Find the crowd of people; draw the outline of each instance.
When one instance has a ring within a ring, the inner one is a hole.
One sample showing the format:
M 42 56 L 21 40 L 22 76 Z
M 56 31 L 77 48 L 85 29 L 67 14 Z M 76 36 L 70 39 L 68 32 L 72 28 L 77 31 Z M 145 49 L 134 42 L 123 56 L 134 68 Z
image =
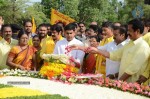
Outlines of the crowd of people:
M 13 69 L 17 68 L 23 70 L 29 70 L 39 71 L 44 63 L 42 56 L 45 54 L 65 54 L 73 58 L 74 62 L 71 65 L 78 67 L 80 69 L 79 73 L 88 74 L 86 73 L 94 74 L 101 73 L 104 77 L 108 77 L 111 79 L 117 79 L 129 82 L 136 82 L 141 84 L 150 85 L 149 81 L 150 73 L 150 48 L 149 50 L 150 42 L 150 20 L 132 19 L 134 20 L 129 21 L 125 26 L 118 22 L 113 22 L 115 23 L 109 21 L 103 22 L 100 27 L 97 22 L 92 22 L 87 26 L 82 22 L 77 23 L 77 22 L 70 23 L 66 25 L 60 22 L 53 25 L 43 23 L 38 26 L 35 33 L 32 33 L 32 24 L 31 20 L 25 20 L 22 27 L 17 27 L 13 24 L 4 24 L 2 16 L 0 16 L 0 70 L 7 68 Z

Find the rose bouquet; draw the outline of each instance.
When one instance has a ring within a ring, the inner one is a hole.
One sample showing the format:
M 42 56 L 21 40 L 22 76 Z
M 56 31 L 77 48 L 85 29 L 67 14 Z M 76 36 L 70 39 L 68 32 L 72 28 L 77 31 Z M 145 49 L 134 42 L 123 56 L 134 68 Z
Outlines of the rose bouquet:
M 52 79 L 51 78 L 62 74 L 71 73 L 77 73 L 79 69 L 71 65 L 73 61 L 71 60 L 73 59 L 65 54 L 58 55 L 56 54 L 43 54 L 42 58 L 44 59 L 44 64 L 41 69 L 40 72 L 40 74 L 46 77 L 48 77 L 48 79 Z

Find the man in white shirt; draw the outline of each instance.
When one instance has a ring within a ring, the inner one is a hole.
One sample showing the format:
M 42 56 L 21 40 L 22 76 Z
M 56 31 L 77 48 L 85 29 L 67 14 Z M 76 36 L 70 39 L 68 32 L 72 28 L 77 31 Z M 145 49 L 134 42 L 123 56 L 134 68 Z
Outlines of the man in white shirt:
M 126 38 L 128 37 L 126 29 L 122 27 L 114 27 L 114 41 L 107 44 L 103 46 L 99 46 L 98 49 L 104 50 L 110 52 L 114 51 L 122 47 L 127 43 L 128 43 L 129 39 Z M 106 76 L 112 79 L 114 79 L 118 77 L 119 68 L 120 66 L 120 62 L 118 61 L 113 61 L 107 58 L 106 59 Z
M 12 47 L 18 44 L 18 41 L 14 39 L 12 39 L 12 29 L 10 25 L 5 24 L 5 25 L 2 26 L 2 30 L 3 38 L 0 42 L 0 69 L 10 68 L 6 65 L 6 63 L 7 57 L 9 52 L 11 48 Z
M 118 49 L 115 51 L 111 52 L 100 50 L 94 47 L 88 47 L 88 48 L 76 46 L 70 46 L 70 49 L 73 50 L 77 49 L 86 50 L 86 52 L 94 53 L 102 55 L 107 58 L 110 58 L 111 60 L 120 61 L 119 76 L 118 75 L 119 80 L 125 81 L 128 82 L 132 82 L 132 83 L 137 81 L 138 80 L 140 75 L 143 74 L 146 68 L 149 61 L 148 61 L 150 53 L 149 45 L 142 39 L 142 35 L 144 28 L 144 26 L 142 22 L 138 19 L 134 19 L 130 21 L 129 20 L 128 27 L 128 34 L 130 39 L 129 43 L 122 47 L 123 48 Z
M 64 39 L 57 42 L 55 46 L 54 53 L 55 54 L 67 54 L 69 56 L 73 57 L 75 59 L 74 66 L 79 67 L 81 67 L 83 61 L 84 55 L 85 53 L 83 51 L 79 50 L 73 50 L 69 52 L 67 48 L 69 48 L 68 46 L 72 45 L 77 44 L 81 46 L 83 46 L 83 43 L 75 38 L 75 34 L 76 36 L 75 31 L 75 26 L 73 24 L 70 24 L 66 25 L 64 29 L 65 31 L 65 35 L 66 39 L 65 37 Z

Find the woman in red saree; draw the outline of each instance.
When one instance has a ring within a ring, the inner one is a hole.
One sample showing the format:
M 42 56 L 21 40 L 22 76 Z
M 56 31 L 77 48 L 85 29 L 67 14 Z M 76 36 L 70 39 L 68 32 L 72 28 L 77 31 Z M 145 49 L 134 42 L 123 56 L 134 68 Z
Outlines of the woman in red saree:
M 94 74 L 95 73 L 95 69 L 97 54 L 87 53 L 86 53 L 83 61 L 82 72 L 83 73 L 87 74 L 88 73 Z M 97 48 L 100 40 L 97 36 L 92 36 L 90 37 L 89 38 L 90 46 L 95 47 Z
M 85 74 L 89 73 L 94 74 L 95 72 L 96 59 L 96 55 L 91 53 L 86 53 L 83 61 L 82 72 L 83 73 Z
M 18 68 L 24 70 L 33 70 L 35 66 L 34 67 L 34 62 L 36 62 L 32 60 L 34 60 L 34 55 L 35 57 L 34 52 L 35 54 L 36 50 L 34 47 L 28 45 L 28 38 L 29 38 L 27 34 L 25 32 L 21 31 L 20 31 L 18 35 L 18 38 L 19 42 L 18 46 L 16 46 L 12 47 L 12 48 L 9 53 L 8 56 L 6 64 L 9 66 L 11 66 L 9 67 L 13 69 Z

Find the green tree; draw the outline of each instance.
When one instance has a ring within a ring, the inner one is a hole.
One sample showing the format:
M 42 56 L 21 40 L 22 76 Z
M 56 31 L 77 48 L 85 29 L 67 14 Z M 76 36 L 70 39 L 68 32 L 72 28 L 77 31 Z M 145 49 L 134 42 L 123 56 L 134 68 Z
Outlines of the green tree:
M 100 24 L 104 21 L 108 20 L 111 21 L 116 21 L 117 17 L 118 17 L 117 12 L 117 6 L 120 4 L 116 1 L 118 0 L 110 0 L 112 1 L 108 0 L 82 0 L 82 1 L 80 0 L 79 7 L 79 19 L 80 17 L 79 21 L 82 21 L 87 23 L 88 24 L 92 21 L 96 21 Z
M 50 11 L 51 13 L 51 8 L 55 8 L 54 9 L 59 11 L 60 12 L 69 16 L 75 19 L 76 20 L 78 20 L 78 16 L 77 16 L 79 12 L 78 9 L 79 0 L 42 0 L 41 4 L 43 5 L 43 12 L 46 14 L 47 18 L 50 18 L 51 14 Z
M 46 18 L 46 15 L 42 12 L 42 8 L 43 8 L 41 4 L 40 3 L 28 4 L 30 3 L 29 0 L 1 0 L 0 2 L 0 6 L 1 12 L 0 10 L 0 15 L 2 15 L 5 21 L 5 23 L 10 23 L 8 24 L 14 23 L 20 25 L 22 25 L 24 19 L 31 19 L 31 17 L 34 17 L 37 24 L 38 26 L 39 24 L 44 22 L 49 23 L 49 18 Z
M 146 5 L 144 4 L 144 0 L 124 0 L 122 7 L 122 8 L 119 9 L 119 13 L 118 17 L 119 15 L 119 20 L 124 23 L 128 22 L 129 20 L 133 19 L 132 12 L 137 6 L 141 6 L 144 12 L 144 14 L 142 18 L 150 18 L 150 5 Z
M 150 5 L 144 5 L 143 9 L 144 13 L 144 17 L 148 19 L 150 19 Z
M 72 18 L 76 20 L 80 19 L 79 18 L 78 16 L 79 12 L 78 8 L 79 2 L 79 0 L 64 0 L 62 3 L 61 8 L 60 6 L 60 11 L 65 14 L 70 16 Z
M 93 21 L 96 21 L 100 23 L 104 21 L 105 20 L 116 21 L 118 17 L 118 13 L 117 10 L 119 3 L 118 4 L 117 0 L 42 0 L 41 4 L 43 5 L 43 10 L 45 14 L 49 17 L 50 9 L 53 8 L 73 18 L 78 22 L 81 21 L 86 23 L 87 24 L 88 24 Z
M 38 25 L 42 23 L 49 23 L 50 22 L 48 17 L 47 19 L 46 16 L 42 11 L 42 5 L 39 3 L 34 3 L 33 5 L 28 7 L 29 8 L 26 8 L 24 12 L 22 20 L 23 19 L 31 19 L 31 17 L 35 17 L 34 18 L 37 26 Z
M 21 17 L 22 19 L 24 9 L 29 6 L 26 4 L 28 1 L 29 0 L 2 0 L 0 6 L 1 12 L 0 10 L 0 15 L 2 15 L 5 21 L 5 23 L 15 23 L 19 24 Z
M 50 17 L 51 8 L 53 8 L 57 10 L 58 10 L 60 6 L 59 1 L 61 0 L 42 0 L 41 3 L 43 7 L 43 10 L 42 10 L 46 15 L 47 18 L 51 18 Z

